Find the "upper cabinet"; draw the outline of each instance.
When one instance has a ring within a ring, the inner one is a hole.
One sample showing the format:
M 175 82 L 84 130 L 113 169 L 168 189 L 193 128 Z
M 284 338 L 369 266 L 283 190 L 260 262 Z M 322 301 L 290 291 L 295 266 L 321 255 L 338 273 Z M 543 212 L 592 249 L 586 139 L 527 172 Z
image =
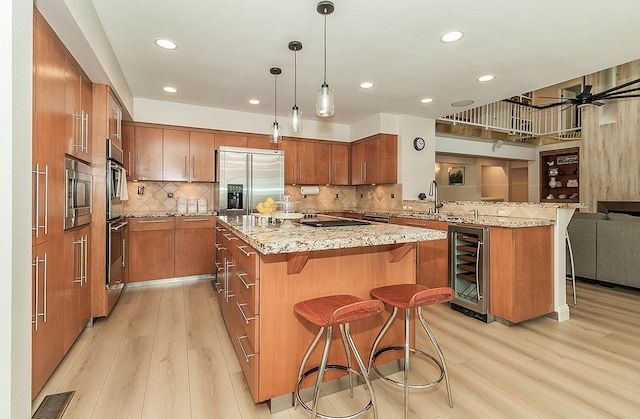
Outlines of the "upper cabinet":
M 214 182 L 214 147 L 216 139 L 214 133 L 203 130 L 193 131 L 181 128 L 173 129 L 158 125 L 129 123 L 122 126 L 122 133 L 125 169 L 129 180 L 169 181 L 188 182 Z
M 397 183 L 397 136 L 390 134 L 376 134 L 376 135 L 359 140 L 351 144 L 351 185 L 376 184 L 388 184 Z
M 579 202 L 579 148 L 540 152 L 540 202 Z
M 336 185 L 348 185 L 349 145 L 332 141 L 301 140 L 286 138 L 280 143 L 279 148 L 285 152 L 285 184 L 313 184 Z
M 122 109 L 117 99 L 114 97 L 113 92 L 110 91 L 109 96 L 109 117 L 108 121 L 109 137 L 121 150 L 123 148 L 122 141 Z
M 65 58 L 64 74 L 65 90 L 65 120 L 64 124 L 65 136 L 65 153 L 91 163 L 90 139 L 89 135 L 90 131 L 90 125 L 89 116 L 92 105 L 91 86 L 88 81 L 83 79 L 80 73 L 69 59 Z

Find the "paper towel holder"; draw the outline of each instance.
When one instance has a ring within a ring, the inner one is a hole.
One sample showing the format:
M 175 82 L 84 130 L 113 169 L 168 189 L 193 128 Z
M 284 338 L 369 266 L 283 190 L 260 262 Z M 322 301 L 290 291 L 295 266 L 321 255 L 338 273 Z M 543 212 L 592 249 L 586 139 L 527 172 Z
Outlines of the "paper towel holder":
M 309 195 L 315 195 L 319 194 L 319 186 L 315 185 L 308 185 L 304 186 L 301 186 L 300 191 L 303 198 L 306 198 L 308 194 Z

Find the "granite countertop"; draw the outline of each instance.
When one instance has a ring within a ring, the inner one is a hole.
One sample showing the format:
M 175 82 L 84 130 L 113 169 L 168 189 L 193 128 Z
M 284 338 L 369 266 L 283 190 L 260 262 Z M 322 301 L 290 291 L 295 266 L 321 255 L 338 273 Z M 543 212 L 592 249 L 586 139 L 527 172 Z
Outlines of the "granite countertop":
M 231 217 L 219 216 L 218 221 L 232 229 L 235 234 L 248 243 L 262 254 L 273 254 L 328 250 L 333 249 L 362 247 L 433 240 L 446 239 L 447 233 L 443 231 L 390 224 L 374 223 L 367 225 L 339 227 L 315 227 L 303 225 L 296 223 L 289 227 L 278 225 L 268 224 L 265 219 L 253 216 Z
M 141 218 L 164 217 L 186 217 L 209 216 L 216 216 L 216 211 L 210 211 L 205 213 L 188 213 L 166 212 L 140 213 L 133 213 L 125 214 L 125 218 Z
M 530 218 L 521 218 L 501 216 L 479 215 L 476 219 L 473 215 L 450 213 L 432 213 L 418 212 L 411 210 L 401 210 L 397 211 L 375 212 L 369 211 L 365 213 L 370 214 L 376 214 L 394 217 L 416 219 L 434 221 L 440 221 L 457 224 L 464 224 L 513 228 L 535 227 L 544 226 L 550 226 L 555 224 L 554 220 Z

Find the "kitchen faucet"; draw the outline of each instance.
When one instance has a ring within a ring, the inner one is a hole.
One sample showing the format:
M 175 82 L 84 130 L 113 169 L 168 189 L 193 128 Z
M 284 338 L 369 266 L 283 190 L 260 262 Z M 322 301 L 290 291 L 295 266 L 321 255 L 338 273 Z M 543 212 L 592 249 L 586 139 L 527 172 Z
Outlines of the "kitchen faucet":
M 434 196 L 434 212 L 437 213 L 439 212 L 439 208 L 443 208 L 443 204 L 440 202 L 438 202 L 438 186 L 436 180 L 433 180 L 430 185 L 429 192 L 429 196 Z

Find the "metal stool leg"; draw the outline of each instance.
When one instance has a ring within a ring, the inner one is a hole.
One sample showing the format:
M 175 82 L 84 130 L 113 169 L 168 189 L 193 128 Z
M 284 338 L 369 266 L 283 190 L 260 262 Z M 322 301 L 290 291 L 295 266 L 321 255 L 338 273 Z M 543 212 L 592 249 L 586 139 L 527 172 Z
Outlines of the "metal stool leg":
M 302 380 L 306 365 L 311 354 L 316 347 L 319 340 L 324 332 L 324 327 L 321 327 L 318 333 L 308 348 L 302 360 L 298 376 L 298 383 L 295 390 L 294 399 L 294 410 L 297 409 L 299 402 L 299 393 L 298 389 Z
M 393 322 L 397 314 L 398 308 L 394 307 L 391 315 L 384 325 L 375 340 L 370 354 L 368 366 L 368 372 L 370 373 L 373 362 L 374 355 L 379 344 L 385 334 Z
M 405 331 L 404 354 L 404 418 L 408 419 L 409 407 L 409 383 L 410 361 L 410 310 L 408 307 L 405 311 Z
M 572 286 L 573 292 L 573 299 L 574 305 L 577 305 L 576 287 L 575 276 L 575 270 L 574 261 L 571 243 L 570 240 L 567 229 L 566 231 L 565 229 L 565 237 L 567 244 L 569 252 L 571 269 Z
M 373 387 L 367 370 L 356 346 L 351 335 L 350 330 L 350 326 L 347 322 L 345 326 L 346 332 L 346 338 L 353 352 L 363 377 L 365 381 L 365 385 L 368 390 L 371 401 L 369 402 L 372 406 L 374 414 L 374 419 L 378 419 L 377 408 L 377 404 Z M 353 395 L 350 396 L 353 398 Z
M 453 408 L 452 395 L 451 393 L 450 382 L 447 368 L 443 353 L 435 337 L 423 316 L 422 311 L 422 307 L 418 307 L 417 310 L 420 321 L 423 327 L 429 336 L 436 351 L 440 359 L 441 364 L 441 368 L 443 369 L 446 383 L 449 403 L 450 408 Z
M 327 326 L 326 340 L 322 356 L 321 363 L 319 367 L 317 379 L 313 394 L 313 398 L 312 417 L 314 419 L 317 417 L 317 413 L 320 387 L 322 383 L 330 348 L 332 330 L 332 326 Z
M 353 371 L 350 352 L 350 348 L 348 343 L 345 331 L 345 325 L 339 323 L 339 328 L 346 356 L 347 364 L 349 371 L 350 396 L 353 400 L 353 374 L 352 369 Z

